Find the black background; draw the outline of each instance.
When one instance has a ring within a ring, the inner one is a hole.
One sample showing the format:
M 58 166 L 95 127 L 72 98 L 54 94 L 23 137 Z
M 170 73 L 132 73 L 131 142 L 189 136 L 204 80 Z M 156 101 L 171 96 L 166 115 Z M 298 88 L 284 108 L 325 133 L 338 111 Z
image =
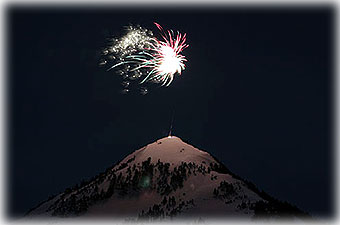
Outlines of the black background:
M 312 8 L 291 7 L 261 8 L 222 7 L 205 9 L 185 7 L 138 9 L 110 7 L 98 8 L 22 8 L 14 6 L 8 9 L 8 49 L 9 69 L 8 73 L 9 101 L 9 184 L 8 215 L 22 215 L 52 194 L 56 194 L 86 178 L 92 177 L 121 159 L 134 150 L 167 135 L 173 111 L 175 111 L 173 134 L 185 141 L 214 155 L 236 174 L 255 183 L 258 187 L 278 199 L 287 201 L 316 216 L 333 216 L 333 188 L 331 131 L 333 54 L 333 10 L 331 6 Z M 152 22 L 157 22 L 167 29 L 178 30 L 186 34 L 190 47 L 183 52 L 188 60 L 186 69 L 181 76 L 177 76 L 170 87 L 153 88 L 144 96 L 133 90 L 127 95 L 121 94 L 121 77 L 98 66 L 102 49 L 109 37 L 122 35 L 124 25 L 138 24 L 158 33 Z

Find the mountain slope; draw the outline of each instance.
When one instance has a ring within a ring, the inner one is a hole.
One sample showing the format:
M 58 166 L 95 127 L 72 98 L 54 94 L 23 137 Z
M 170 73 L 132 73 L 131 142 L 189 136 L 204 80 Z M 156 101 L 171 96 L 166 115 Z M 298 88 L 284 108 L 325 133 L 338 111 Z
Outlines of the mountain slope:
M 260 216 L 302 218 L 307 217 L 305 213 L 287 203 L 283 203 L 258 190 L 255 186 L 230 172 L 227 168 L 208 153 L 200 150 L 184 142 L 180 138 L 172 136 L 160 139 L 134 152 L 111 168 L 89 181 L 73 188 L 68 188 L 62 193 L 44 202 L 29 212 L 26 217 L 30 218 L 55 216 L 60 217 L 110 217 L 134 220 L 150 219 L 199 218 L 207 219 L 211 218 L 228 217 L 256 218 Z

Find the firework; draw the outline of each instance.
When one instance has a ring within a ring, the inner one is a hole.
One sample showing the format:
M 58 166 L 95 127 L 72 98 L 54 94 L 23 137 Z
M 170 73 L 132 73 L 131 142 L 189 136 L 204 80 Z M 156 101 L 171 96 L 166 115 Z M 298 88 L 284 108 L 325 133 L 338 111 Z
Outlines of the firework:
M 163 86 L 169 86 L 174 78 L 175 74 L 181 74 L 185 67 L 186 58 L 180 53 L 189 46 L 186 43 L 186 34 L 182 35 L 179 31 L 175 36 L 173 31 L 164 31 L 162 27 L 159 24 L 155 23 L 156 27 L 159 29 L 161 36 L 160 40 L 155 37 L 151 31 L 139 26 L 135 27 L 131 26 L 127 27 L 127 33 L 122 37 L 118 39 L 114 39 L 111 45 L 102 52 L 108 57 L 100 63 L 105 65 L 108 61 L 112 61 L 115 63 L 107 69 L 110 70 L 115 69 L 118 74 L 122 75 L 124 80 L 138 80 L 139 84 L 143 84 L 149 82 L 161 84 Z M 141 87 L 141 93 L 144 94 L 148 93 L 146 87 Z M 130 82 L 126 81 L 122 82 L 125 89 L 129 86 Z

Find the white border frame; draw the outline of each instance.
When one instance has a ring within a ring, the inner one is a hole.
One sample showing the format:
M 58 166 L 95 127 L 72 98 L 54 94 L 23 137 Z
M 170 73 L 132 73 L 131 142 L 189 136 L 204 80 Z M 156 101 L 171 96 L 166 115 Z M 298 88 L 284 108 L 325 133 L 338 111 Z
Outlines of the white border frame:
M 0 47 L 1 45 L 0 62 L 1 73 L 0 82 L 1 87 L 0 94 L 0 105 L 2 106 L 0 110 L 0 146 L 1 144 L 0 158 L 0 224 L 22 223 L 18 221 L 9 221 L 6 216 L 6 211 L 5 207 L 7 202 L 6 193 L 8 193 L 7 186 L 6 172 L 7 164 L 7 142 L 8 138 L 7 131 L 7 123 L 10 113 L 6 107 L 9 103 L 7 100 L 8 80 L 6 80 L 7 70 L 7 60 L 6 56 L 7 52 L 6 43 L 11 40 L 6 40 L 7 36 L 7 32 L 6 10 L 9 5 L 32 6 L 56 6 L 60 7 L 79 6 L 101 6 L 105 5 L 130 6 L 136 7 L 163 6 L 174 5 L 178 6 L 201 7 L 232 6 L 232 5 L 243 6 L 268 6 L 272 7 L 283 6 L 320 6 L 328 4 L 334 4 L 335 11 L 334 38 L 335 43 L 334 58 L 334 70 L 333 101 L 333 114 L 335 123 L 333 129 L 333 146 L 335 151 L 333 159 L 334 185 L 334 197 L 336 197 L 335 206 L 335 218 L 331 221 L 317 221 L 312 223 L 317 224 L 336 224 L 340 223 L 339 218 L 339 200 L 338 189 L 340 186 L 338 176 L 340 167 L 336 164 L 340 161 L 339 146 L 340 143 L 338 139 L 339 135 L 340 120 L 337 118 L 340 111 L 339 97 L 340 92 L 336 87 L 340 87 L 339 70 L 339 62 L 338 58 L 339 48 L 338 42 L 339 38 L 339 18 L 338 13 L 340 0 L 334 1 L 296 1 L 292 0 L 280 1 L 269 0 L 261 1 L 249 0 L 251 1 L 239 0 L 235 1 L 219 0 L 208 0 L 204 1 L 190 0 L 175 0 L 171 1 L 167 0 L 163 1 L 152 0 L 144 1 L 129 0 L 111 1 L 107 0 L 93 1 L 70 1 L 66 0 L 52 1 L 43 0 L 27 1 L 12 1 L 0 0 Z M 56 221 L 40 221 L 40 224 L 62 223 L 65 224 L 74 223 L 85 224 L 96 224 L 102 222 L 97 220 L 93 221 Z M 242 221 L 216 221 L 216 224 L 236 224 L 234 223 L 251 224 L 255 222 L 246 223 Z M 278 224 L 292 224 L 282 221 Z M 32 221 L 32 224 L 36 224 L 38 221 Z M 27 224 L 31 224 L 31 222 L 24 221 Z M 110 225 L 115 222 L 110 221 Z

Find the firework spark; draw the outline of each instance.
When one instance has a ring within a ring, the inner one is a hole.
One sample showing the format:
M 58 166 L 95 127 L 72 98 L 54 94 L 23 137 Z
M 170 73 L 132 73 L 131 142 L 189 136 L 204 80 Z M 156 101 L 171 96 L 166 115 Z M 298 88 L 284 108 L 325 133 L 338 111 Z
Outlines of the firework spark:
M 189 46 L 186 43 L 186 34 L 183 35 L 178 32 L 175 36 L 173 31 L 164 31 L 162 27 L 156 23 L 155 24 L 161 33 L 161 40 L 158 40 L 151 31 L 140 27 L 136 27 L 128 26 L 126 35 L 125 35 L 119 39 L 114 39 L 112 45 L 104 51 L 104 55 L 108 55 L 108 61 L 106 58 L 101 64 L 105 64 L 110 60 L 116 63 L 109 68 L 109 70 L 116 68 L 119 74 L 123 76 L 124 79 L 135 80 L 139 80 L 140 85 L 148 82 L 159 83 L 163 86 L 169 86 L 174 78 L 175 74 L 181 74 L 185 67 L 186 58 L 180 53 Z M 130 82 L 124 81 L 122 85 L 126 88 L 129 86 Z M 147 89 L 144 87 L 140 88 L 143 94 L 147 93 Z

